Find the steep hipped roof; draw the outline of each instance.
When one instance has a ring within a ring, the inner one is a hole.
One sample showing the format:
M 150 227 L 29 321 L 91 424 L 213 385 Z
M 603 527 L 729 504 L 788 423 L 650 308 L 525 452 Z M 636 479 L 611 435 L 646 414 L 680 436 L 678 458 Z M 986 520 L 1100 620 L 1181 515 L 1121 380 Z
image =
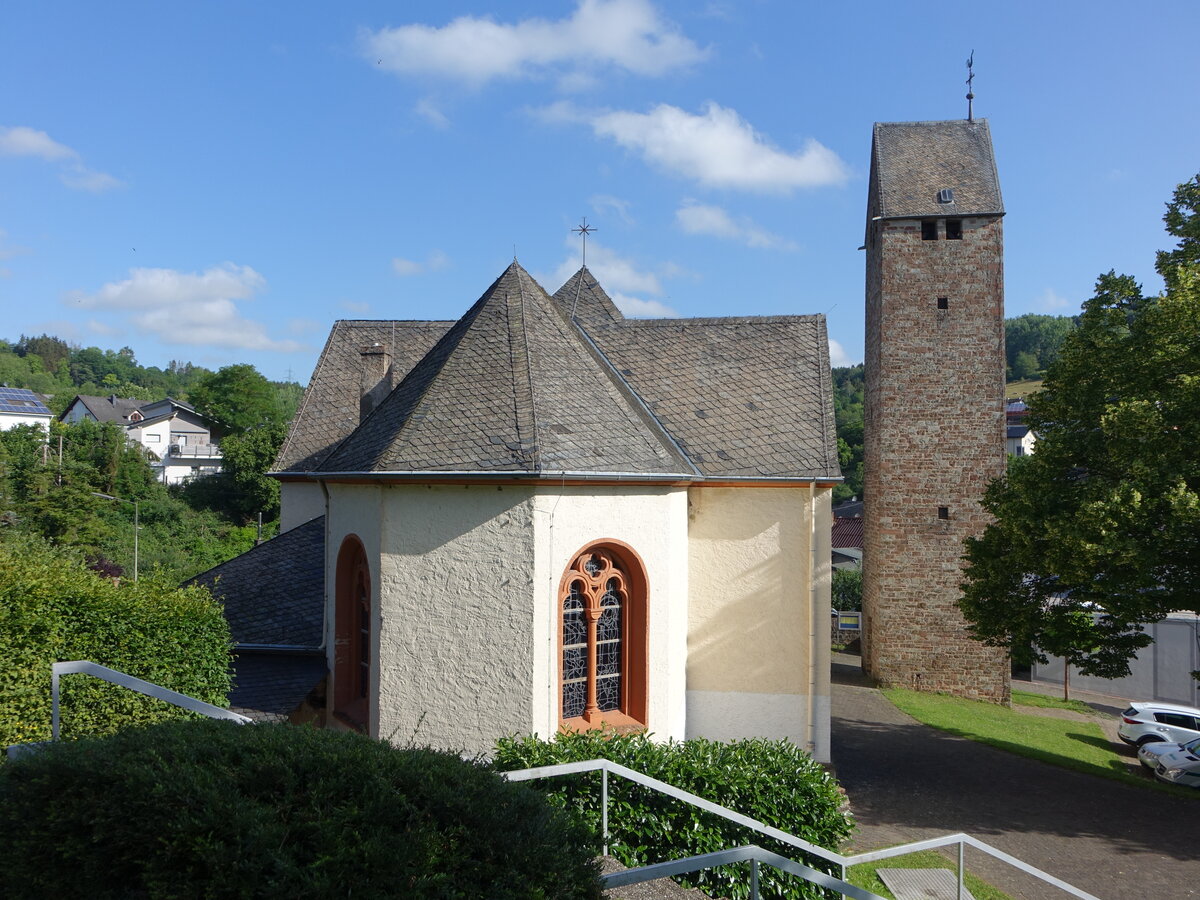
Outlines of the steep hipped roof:
M 361 387 L 361 348 L 376 344 L 383 345 L 391 354 L 396 384 L 437 342 L 454 323 L 446 321 L 380 321 L 340 320 L 335 322 L 275 464 L 276 470 L 298 472 L 318 470 L 327 455 L 359 425 L 359 399 Z
M 632 320 L 593 330 L 594 336 L 611 361 L 705 477 L 840 478 L 836 452 L 828 339 L 823 315 L 802 316 Z
M 574 318 L 586 324 L 606 324 L 624 320 L 624 316 L 608 296 L 589 270 L 582 266 L 577 272 L 566 281 L 554 295 L 554 299 Z
M 613 471 L 624 465 L 629 473 L 647 472 L 646 447 L 663 453 L 666 440 L 677 472 L 696 471 L 709 478 L 838 478 L 827 338 L 823 316 L 798 316 L 645 320 L 624 319 L 588 270 L 579 270 L 557 293 L 549 310 L 542 290 L 519 266 L 498 280 L 460 322 L 337 322 L 334 327 L 279 457 L 278 468 L 291 473 L 333 471 L 332 450 L 355 430 L 359 420 L 360 348 L 375 342 L 395 347 L 396 382 L 405 381 L 346 445 L 336 472 L 370 464 L 364 471 L 401 471 L 384 466 L 418 466 L 420 471 L 528 472 L 535 448 L 540 471 L 563 471 L 573 464 L 588 472 Z M 522 320 L 539 324 L 530 340 L 515 335 L 509 311 L 534 312 Z M 615 396 L 621 414 L 616 424 L 601 415 Z M 633 444 L 608 443 L 608 431 L 625 440 L 640 432 Z M 516 364 L 518 348 L 525 347 L 526 369 Z M 412 404 L 401 427 L 401 404 Z M 578 326 L 565 321 L 574 306 Z M 540 429 L 534 442 L 527 441 L 532 426 Z
M 347 440 L 330 454 L 320 469 L 330 473 L 443 472 L 534 474 L 551 473 L 585 473 L 662 474 L 687 477 L 697 474 L 664 431 L 560 307 L 515 261 Z
M 888 218 L 937 216 L 1002 215 L 1004 210 L 987 119 L 875 124 L 872 154 L 871 196 L 869 200 L 870 215 Z M 938 192 L 947 188 L 953 190 L 953 203 L 938 203 Z

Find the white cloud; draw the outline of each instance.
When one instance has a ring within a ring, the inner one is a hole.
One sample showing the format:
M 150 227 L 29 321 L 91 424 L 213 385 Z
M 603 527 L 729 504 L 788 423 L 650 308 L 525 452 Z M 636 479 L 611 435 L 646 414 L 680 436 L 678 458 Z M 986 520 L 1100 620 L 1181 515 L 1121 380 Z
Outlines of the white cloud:
M 630 202 L 610 195 L 594 195 L 589 199 L 593 209 L 597 214 L 603 214 L 606 210 L 614 213 L 626 224 L 633 224 L 633 220 L 629 213 Z
M 436 128 L 445 129 L 449 127 L 450 121 L 446 115 L 441 111 L 433 101 L 428 98 L 422 98 L 415 106 L 414 111 L 420 116 L 425 119 Z
M 648 162 L 678 176 L 692 179 L 705 186 L 761 192 L 785 193 L 794 189 L 842 183 L 848 176 L 848 167 L 835 153 L 815 140 L 808 140 L 800 151 L 789 153 L 773 145 L 734 110 L 709 102 L 702 114 L 692 114 L 672 105 L 660 104 L 647 113 L 624 111 L 584 112 L 562 101 L 536 111 L 541 120 L 553 122 L 586 121 L 598 136 L 610 138 L 625 148 L 638 153 Z
M 338 305 L 343 309 L 349 312 L 361 314 L 368 312 L 370 309 L 370 304 L 362 301 L 356 301 L 344 300 Z
M 24 126 L 0 127 L 0 155 L 33 157 L 46 161 L 61 163 L 60 179 L 66 187 L 97 193 L 121 186 L 122 182 L 109 174 L 93 170 L 82 164 L 79 152 L 52 139 L 47 133 Z
M 433 250 L 424 262 L 397 257 L 392 259 L 392 266 L 396 276 L 405 277 L 445 269 L 450 263 L 449 257 L 440 250 Z
M 1036 304 L 1039 309 L 1048 312 L 1060 310 L 1071 306 L 1070 301 L 1058 294 L 1051 288 L 1046 288 L 1037 300 Z
M 829 347 L 830 361 L 831 367 L 840 367 L 853 365 L 841 344 L 832 338 L 828 339 Z
M 226 263 L 199 273 L 188 273 L 170 269 L 133 268 L 125 281 L 107 283 L 93 294 L 74 292 L 66 298 L 82 308 L 125 314 L 122 330 L 147 332 L 168 344 L 289 352 L 304 349 L 305 345 L 295 341 L 271 339 L 263 324 L 243 317 L 234 301 L 249 300 L 266 286 L 266 279 L 250 267 Z
M 587 250 L 587 265 L 605 291 L 621 311 L 631 316 L 673 317 L 678 315 L 674 310 L 659 301 L 640 298 L 636 294 L 659 296 L 664 293 L 659 274 L 643 269 L 635 263 L 594 240 L 589 242 Z M 571 238 L 566 241 L 571 251 L 548 278 L 538 278 L 551 292 L 555 291 L 580 268 L 582 262 L 577 239 Z M 668 264 L 664 268 L 664 277 L 676 269 Z
M 78 154 L 70 148 L 53 140 L 47 133 L 24 126 L 0 127 L 0 153 L 13 156 L 32 156 L 48 161 L 77 158 Z
M 645 300 L 628 296 L 619 292 L 613 292 L 610 296 L 613 301 L 624 314 L 630 317 L 677 318 L 679 313 L 672 308 L 656 300 Z
M 120 333 L 120 329 L 114 326 L 95 319 L 90 319 L 87 323 L 88 332 L 105 336 L 113 336 Z
M 676 211 L 676 222 L 685 233 L 696 235 L 706 235 L 736 241 L 752 248 L 775 249 L 794 251 L 798 249 L 797 243 L 763 229 L 747 217 L 739 217 L 736 221 L 721 207 L 701 204 L 691 201 L 685 201 L 684 205 Z
M 363 56 L 395 73 L 428 75 L 479 86 L 491 80 L 530 77 L 549 72 L 564 77 L 568 88 L 580 88 L 591 70 L 612 67 L 640 75 L 657 76 L 702 60 L 706 55 L 672 23 L 664 20 L 648 0 L 582 0 L 569 17 L 553 21 L 533 17 L 509 24 L 482 17 L 462 16 L 439 28 L 418 23 L 363 33 Z

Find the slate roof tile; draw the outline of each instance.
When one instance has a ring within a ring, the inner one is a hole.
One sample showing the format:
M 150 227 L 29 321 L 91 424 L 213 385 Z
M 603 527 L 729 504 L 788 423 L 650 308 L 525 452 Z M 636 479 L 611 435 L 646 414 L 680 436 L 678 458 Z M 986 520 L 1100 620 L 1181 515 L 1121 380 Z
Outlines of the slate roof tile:
M 324 557 L 325 517 L 321 516 L 288 531 L 234 558 L 192 578 L 187 583 L 205 586 L 221 602 L 235 643 L 284 645 L 311 648 L 321 647 L 324 618 Z
M 982 214 L 1003 214 L 1003 205 L 987 119 L 896 123 L 876 123 L 874 127 L 872 179 L 869 201 L 870 216 L 887 218 L 964 216 Z M 946 187 L 953 190 L 954 203 L 938 203 L 938 192 Z

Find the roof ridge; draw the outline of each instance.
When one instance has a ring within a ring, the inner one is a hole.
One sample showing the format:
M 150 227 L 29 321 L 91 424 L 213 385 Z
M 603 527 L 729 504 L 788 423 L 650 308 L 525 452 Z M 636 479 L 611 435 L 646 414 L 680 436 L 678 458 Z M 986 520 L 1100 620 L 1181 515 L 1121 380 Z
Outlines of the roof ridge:
M 514 418 L 517 430 L 518 449 L 514 451 L 522 462 L 526 459 L 534 472 L 540 472 L 540 437 L 536 412 L 537 404 L 530 360 L 530 345 L 525 312 L 525 288 L 520 270 L 515 273 L 517 284 L 516 304 L 510 291 L 505 294 L 507 329 L 513 378 Z M 523 388 L 529 402 L 523 404 L 518 388 Z M 523 384 L 517 385 L 518 374 L 524 374 Z

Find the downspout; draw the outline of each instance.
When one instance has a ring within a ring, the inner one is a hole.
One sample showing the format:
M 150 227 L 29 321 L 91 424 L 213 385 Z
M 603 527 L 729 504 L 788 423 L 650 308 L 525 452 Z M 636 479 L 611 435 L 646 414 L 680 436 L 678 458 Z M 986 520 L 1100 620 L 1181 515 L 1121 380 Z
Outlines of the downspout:
M 815 482 L 809 482 L 809 541 L 810 633 L 808 694 L 807 742 L 810 754 L 816 758 L 818 754 L 817 739 L 818 722 L 817 707 L 818 672 L 818 642 L 821 632 L 819 628 L 818 615 L 817 567 L 816 550 L 816 515 Z M 824 630 L 828 635 L 828 621 Z

